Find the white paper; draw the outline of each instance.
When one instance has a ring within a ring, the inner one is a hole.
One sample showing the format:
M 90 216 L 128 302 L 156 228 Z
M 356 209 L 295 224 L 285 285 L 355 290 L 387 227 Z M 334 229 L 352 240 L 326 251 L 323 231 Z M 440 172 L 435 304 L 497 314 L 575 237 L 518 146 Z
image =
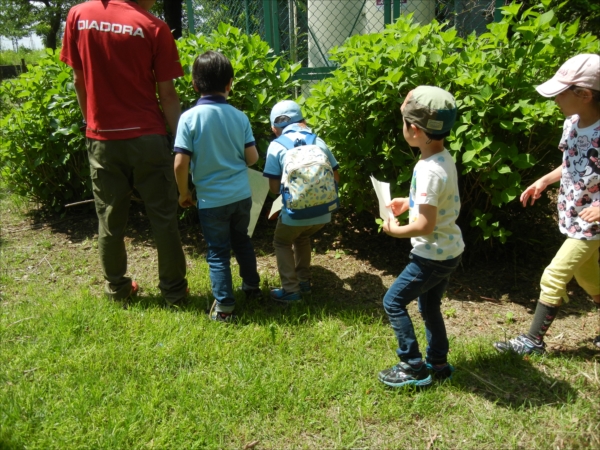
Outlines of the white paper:
M 391 201 L 390 184 L 385 182 L 381 182 L 377 180 L 372 176 L 370 178 L 377 196 L 379 204 L 379 214 L 382 220 L 386 221 L 390 218 L 394 217 L 391 207 L 386 207 Z
M 280 211 L 283 207 L 282 201 L 282 197 L 280 194 L 273 202 L 271 209 L 269 213 L 269 219 L 272 219 L 275 214 Z
M 251 238 L 255 228 L 267 195 L 269 188 L 269 184 L 268 179 L 263 176 L 261 172 L 248 168 L 248 177 L 252 195 L 252 206 L 250 214 L 250 222 L 248 228 L 248 234 Z

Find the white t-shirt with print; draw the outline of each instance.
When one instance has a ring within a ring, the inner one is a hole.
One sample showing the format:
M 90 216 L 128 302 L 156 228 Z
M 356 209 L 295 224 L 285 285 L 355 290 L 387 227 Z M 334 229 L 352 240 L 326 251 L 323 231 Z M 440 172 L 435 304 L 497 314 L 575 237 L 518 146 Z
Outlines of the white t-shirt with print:
M 462 254 L 465 246 L 460 228 L 455 224 L 461 207 L 458 185 L 456 168 L 452 156 L 445 148 L 443 151 L 425 159 L 421 159 L 415 166 L 410 189 L 410 199 L 409 219 L 411 223 L 417 220 L 419 215 L 419 205 L 426 204 L 437 207 L 437 218 L 434 232 L 428 235 L 410 239 L 413 247 L 412 253 L 431 260 L 447 260 L 455 258 Z
M 600 226 L 596 223 L 589 223 L 579 217 L 582 210 L 589 207 L 600 208 L 600 120 L 585 128 L 578 128 L 579 116 L 573 115 L 565 120 L 563 128 L 563 134 L 558 148 L 563 152 L 562 172 L 558 199 L 559 227 L 560 231 L 568 237 L 581 240 L 600 240 Z

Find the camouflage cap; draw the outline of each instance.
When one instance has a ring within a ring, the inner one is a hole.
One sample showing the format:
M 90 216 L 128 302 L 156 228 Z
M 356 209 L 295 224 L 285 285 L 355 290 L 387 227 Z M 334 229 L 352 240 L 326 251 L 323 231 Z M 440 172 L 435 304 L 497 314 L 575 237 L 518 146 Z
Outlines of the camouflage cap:
M 432 86 L 419 86 L 409 93 L 401 109 L 402 114 L 404 119 L 431 134 L 436 135 L 443 134 L 451 130 L 455 122 L 457 111 L 455 99 L 450 93 L 440 88 Z

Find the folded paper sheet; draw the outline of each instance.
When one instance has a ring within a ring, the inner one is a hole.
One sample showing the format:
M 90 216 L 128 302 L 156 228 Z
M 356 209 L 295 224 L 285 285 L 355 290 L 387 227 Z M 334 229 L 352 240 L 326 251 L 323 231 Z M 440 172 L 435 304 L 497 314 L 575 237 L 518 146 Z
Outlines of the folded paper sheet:
M 372 176 L 370 178 L 377 196 L 379 204 L 379 214 L 382 220 L 387 221 L 389 217 L 393 217 L 393 213 L 390 207 L 385 206 L 391 203 L 390 184 L 385 182 L 381 182 L 377 180 Z
M 267 195 L 269 188 L 269 183 L 267 178 L 263 177 L 262 173 L 252 169 L 248 169 L 248 176 L 252 194 L 252 206 L 250 216 L 250 222 L 248 228 L 248 234 L 251 238 L 255 228 Z

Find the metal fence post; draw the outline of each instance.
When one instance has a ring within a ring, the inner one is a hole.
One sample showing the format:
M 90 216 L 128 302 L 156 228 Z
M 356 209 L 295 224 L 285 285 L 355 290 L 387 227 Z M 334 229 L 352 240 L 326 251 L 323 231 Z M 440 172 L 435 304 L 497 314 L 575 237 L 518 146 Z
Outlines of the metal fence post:
M 387 25 L 392 23 L 392 8 L 391 1 L 393 0 L 384 0 L 384 24 Z
M 393 0 L 393 6 L 392 23 L 398 19 L 399 19 L 400 15 L 400 0 Z
M 186 0 L 187 17 L 188 21 L 188 29 L 190 34 L 195 34 L 195 28 L 194 15 L 192 3 L 192 0 Z
M 494 18 L 494 22 L 500 22 L 502 19 L 502 13 L 500 9 L 504 4 L 504 0 L 495 0 Z
M 263 6 L 265 22 L 265 29 L 266 39 L 269 44 L 274 50 L 276 55 L 280 55 L 281 51 L 280 44 L 279 28 L 278 9 L 277 1 L 269 0 L 263 0 Z
M 246 34 L 248 35 L 252 34 L 250 32 L 250 21 L 249 14 L 250 16 L 249 5 L 248 0 L 244 0 L 245 22 L 246 30 Z

